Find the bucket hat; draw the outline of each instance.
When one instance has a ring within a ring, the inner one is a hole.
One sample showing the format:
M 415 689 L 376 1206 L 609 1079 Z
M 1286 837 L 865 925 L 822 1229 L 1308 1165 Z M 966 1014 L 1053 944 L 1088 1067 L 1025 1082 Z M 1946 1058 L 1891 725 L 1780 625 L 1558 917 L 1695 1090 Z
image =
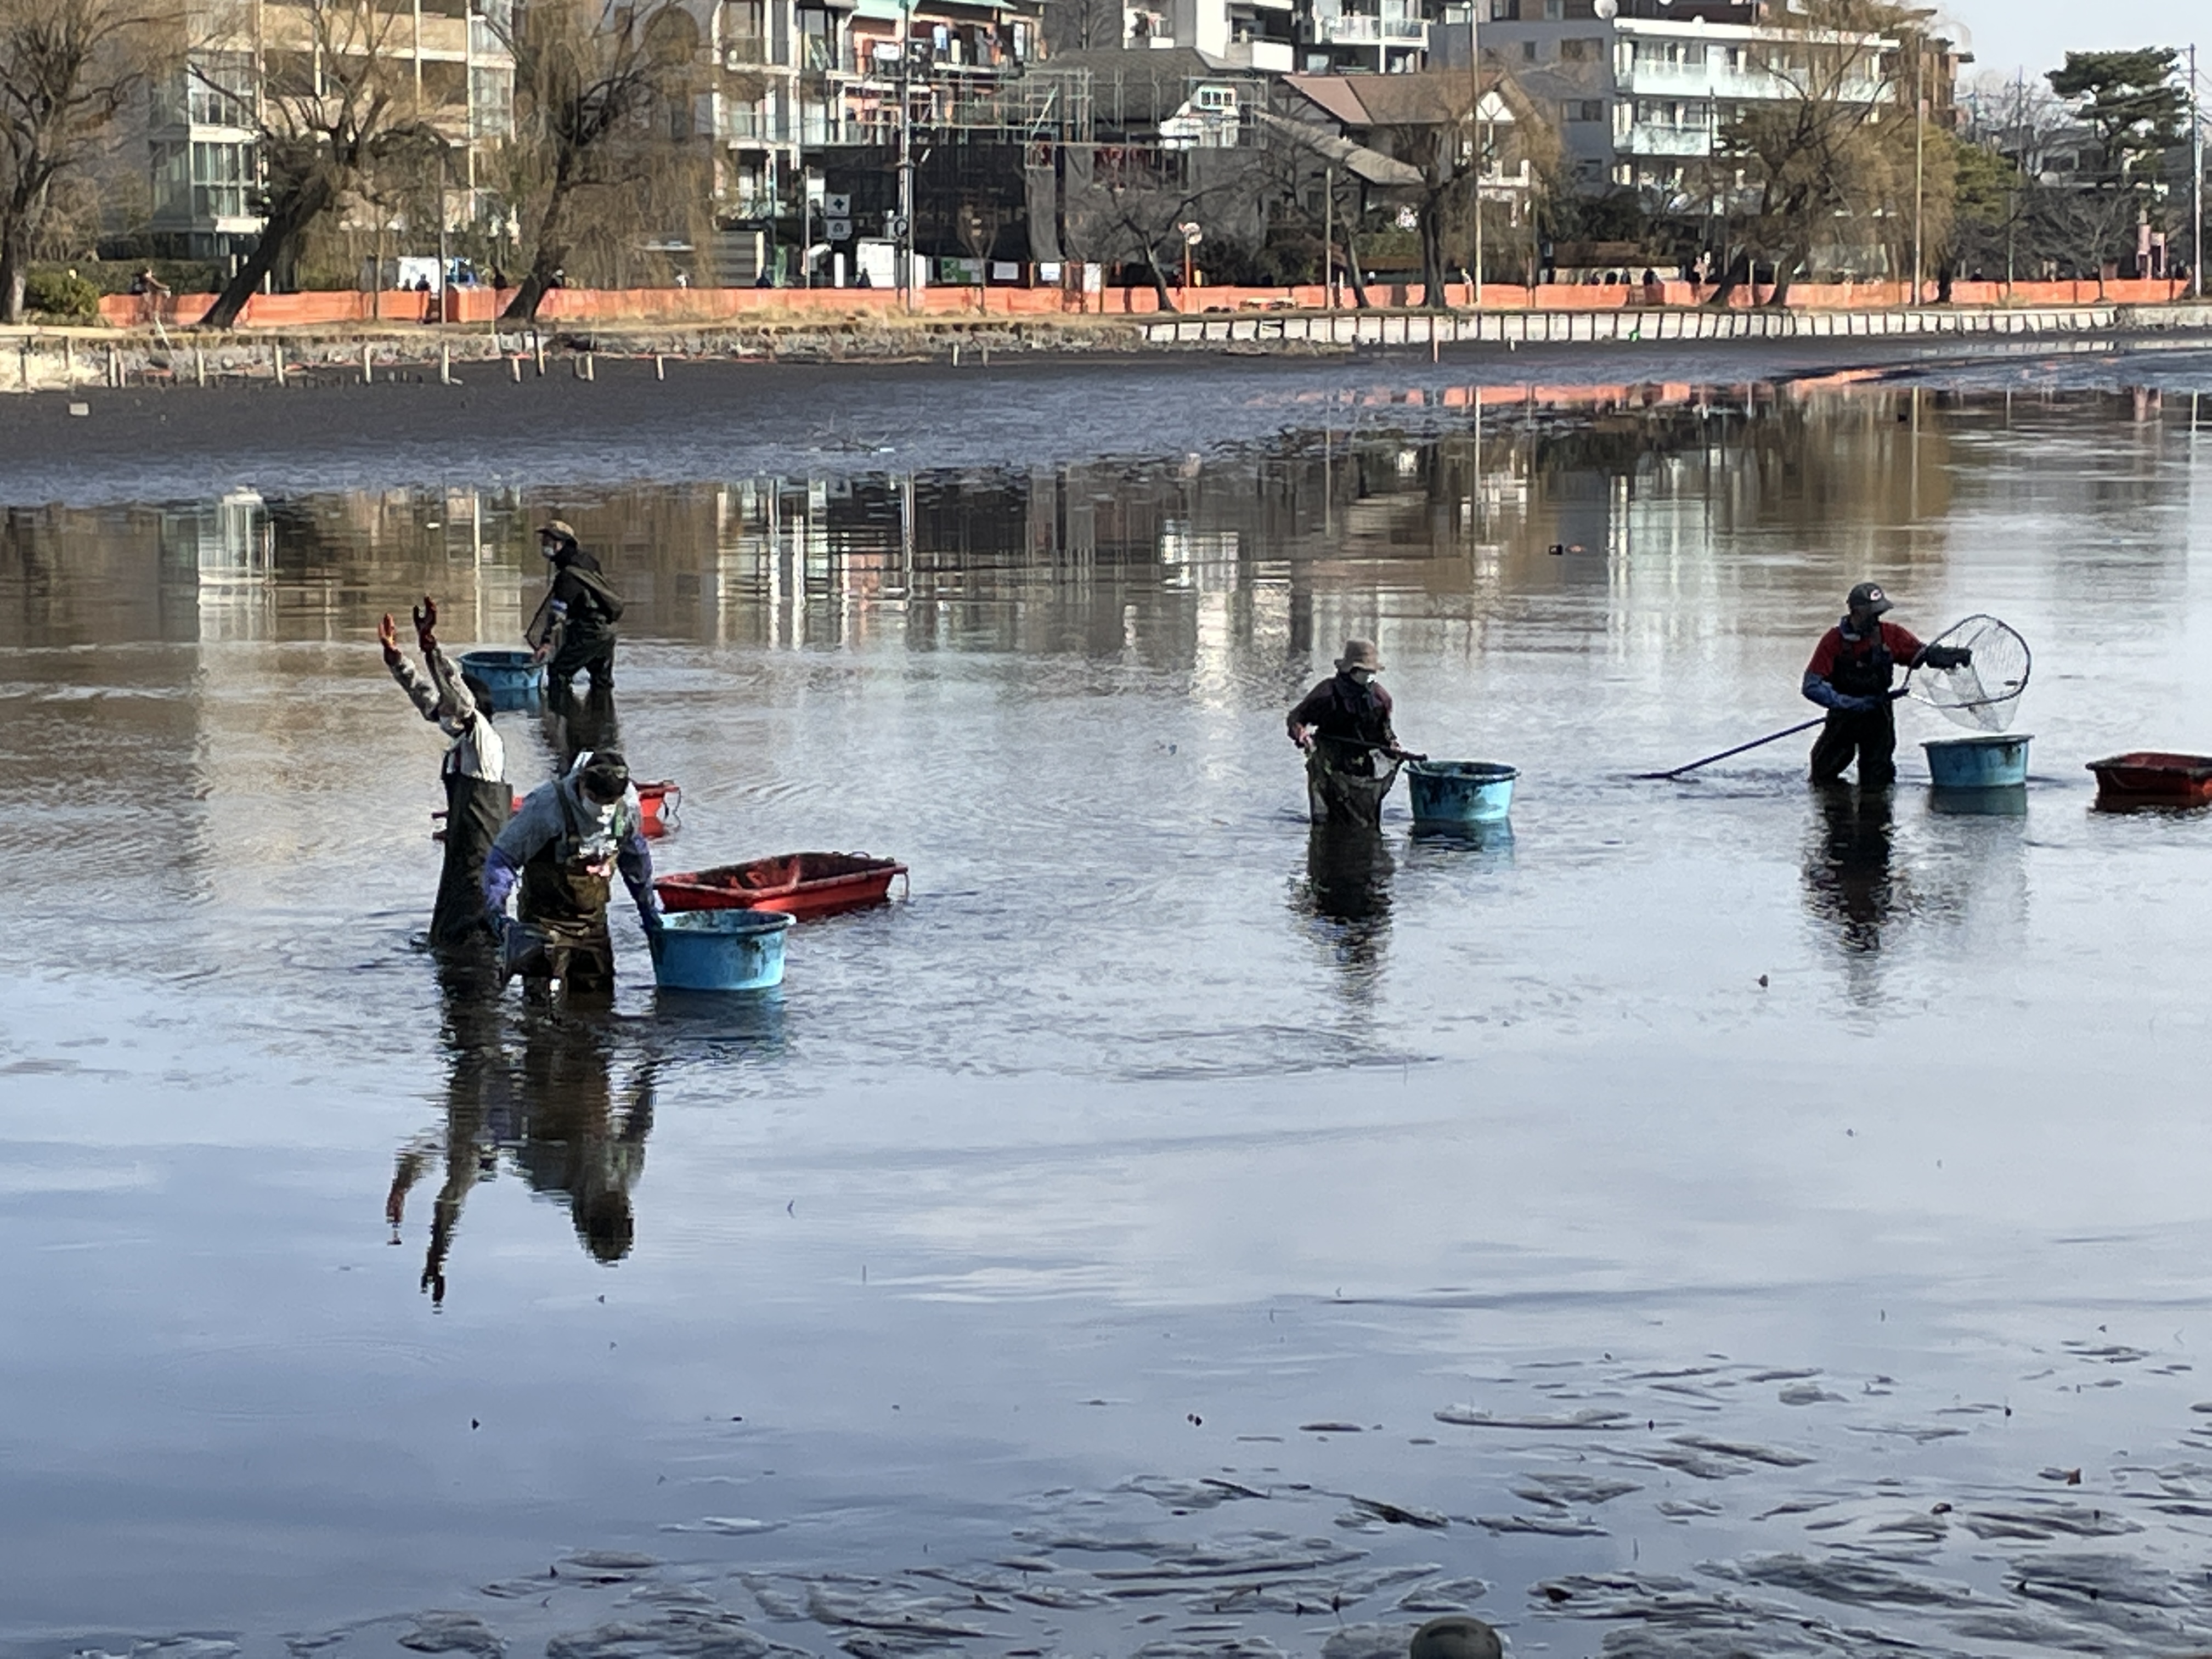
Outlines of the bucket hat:
M 1363 668 L 1373 672 L 1382 672 L 1383 668 L 1374 641 L 1360 639 L 1349 639 L 1345 644 L 1343 655 L 1337 659 L 1335 665 L 1340 672 Z

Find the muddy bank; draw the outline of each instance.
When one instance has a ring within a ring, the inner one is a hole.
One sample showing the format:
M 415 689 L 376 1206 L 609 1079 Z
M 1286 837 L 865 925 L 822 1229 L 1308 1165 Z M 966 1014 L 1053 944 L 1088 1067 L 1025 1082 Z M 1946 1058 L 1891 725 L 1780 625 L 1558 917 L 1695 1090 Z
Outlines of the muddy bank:
M 836 362 L 707 360 L 655 355 L 548 357 L 546 371 L 495 360 L 408 365 L 376 364 L 370 382 L 333 343 L 322 360 L 288 358 L 285 380 L 213 377 L 206 388 L 169 381 L 0 399 L 0 500 L 76 503 L 206 497 L 246 487 L 266 492 L 556 480 L 571 486 L 955 466 L 1060 465 L 1083 457 L 1191 455 L 1266 441 L 1289 428 L 1434 431 L 1467 425 L 1473 405 L 1587 408 L 1645 401 L 1644 386 L 1746 387 L 1838 374 L 1914 376 L 1934 386 L 2212 386 L 2212 362 L 2196 351 L 2118 349 L 2076 341 L 2051 346 L 1830 340 L 1765 347 L 1648 346 L 1628 356 L 1614 347 L 1397 349 L 1297 357 L 1197 349 L 1142 357 L 965 351 L 960 360 Z

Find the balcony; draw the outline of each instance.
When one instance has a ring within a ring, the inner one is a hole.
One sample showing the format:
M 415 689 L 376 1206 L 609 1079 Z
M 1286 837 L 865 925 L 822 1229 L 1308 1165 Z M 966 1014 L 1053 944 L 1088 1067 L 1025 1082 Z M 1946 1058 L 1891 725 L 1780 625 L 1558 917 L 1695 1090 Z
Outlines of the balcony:
M 1290 43 L 1262 40 L 1249 40 L 1230 42 L 1223 53 L 1223 59 L 1231 66 L 1256 71 L 1289 73 L 1295 69 L 1295 49 Z
M 1632 125 L 1620 147 L 1620 152 L 1638 157 L 1702 159 L 1712 154 L 1711 131 L 1702 125 L 1673 125 L 1660 123 L 1638 123 Z
M 1382 16 L 1346 12 L 1333 17 L 1317 17 L 1315 21 L 1316 37 L 1321 44 L 1334 45 L 1410 46 L 1424 50 L 1427 49 L 1429 22 L 1420 18 Z

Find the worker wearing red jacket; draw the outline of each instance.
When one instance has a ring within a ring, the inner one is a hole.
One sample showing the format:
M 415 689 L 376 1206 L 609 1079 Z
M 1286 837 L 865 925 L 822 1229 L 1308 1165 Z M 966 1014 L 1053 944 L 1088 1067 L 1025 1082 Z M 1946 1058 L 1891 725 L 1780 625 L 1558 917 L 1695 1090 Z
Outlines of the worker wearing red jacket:
M 1878 584 L 1863 581 L 1850 591 L 1845 617 L 1820 640 L 1803 677 L 1802 695 L 1830 710 L 1810 756 L 1811 777 L 1818 784 L 1837 781 L 1856 757 L 1862 786 L 1885 787 L 1894 781 L 1895 729 L 1892 680 L 1896 667 L 1945 669 L 1969 665 L 1972 653 L 1966 648 L 1923 644 L 1904 627 L 1880 620 L 1893 606 Z

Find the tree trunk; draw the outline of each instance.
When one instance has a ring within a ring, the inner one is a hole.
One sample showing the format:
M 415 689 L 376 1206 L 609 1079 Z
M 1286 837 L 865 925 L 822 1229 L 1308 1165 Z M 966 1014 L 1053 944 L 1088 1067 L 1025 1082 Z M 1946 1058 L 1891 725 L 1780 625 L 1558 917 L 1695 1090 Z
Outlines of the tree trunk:
M 1706 303 L 1712 308 L 1722 310 L 1729 308 L 1734 293 L 1737 288 L 1748 283 L 1752 268 L 1750 253 L 1747 249 L 1737 253 L 1728 264 L 1714 295 Z
M 1796 274 L 1802 269 L 1810 267 L 1810 248 L 1793 249 L 1777 262 L 1775 284 L 1767 303 L 1767 307 L 1778 310 L 1786 308 L 1790 291 Z
M 1366 291 L 1363 273 L 1357 258 L 1354 236 L 1347 231 L 1345 246 L 1346 267 L 1354 297 L 1356 308 L 1363 310 L 1371 308 L 1371 303 Z
M 1158 307 L 1162 312 L 1179 314 L 1179 308 L 1173 301 L 1165 275 L 1157 258 L 1156 249 L 1148 243 L 1146 248 L 1146 264 L 1155 289 Z
M 544 210 L 540 218 L 532 265 L 502 314 L 502 320 L 533 321 L 545 293 L 551 288 L 554 273 L 564 266 L 566 256 L 565 216 L 574 185 L 571 166 L 566 157 L 557 167 Z
M 0 318 L 10 325 L 20 325 L 24 319 L 27 260 L 21 255 L 21 237 L 11 229 L 9 233 L 0 234 Z
M 1442 231 L 1437 204 L 1433 200 L 1424 204 L 1420 213 L 1419 228 L 1423 269 L 1424 308 L 1437 312 L 1448 308 L 1444 286 Z
M 319 169 L 301 181 L 276 204 L 251 254 L 230 280 L 198 326 L 207 329 L 225 329 L 234 325 L 266 275 L 289 254 L 307 226 L 332 204 L 336 194 L 334 180 L 327 172 Z
M 20 184 L 0 208 L 0 319 L 11 325 L 23 322 L 27 271 L 33 215 L 33 192 Z

